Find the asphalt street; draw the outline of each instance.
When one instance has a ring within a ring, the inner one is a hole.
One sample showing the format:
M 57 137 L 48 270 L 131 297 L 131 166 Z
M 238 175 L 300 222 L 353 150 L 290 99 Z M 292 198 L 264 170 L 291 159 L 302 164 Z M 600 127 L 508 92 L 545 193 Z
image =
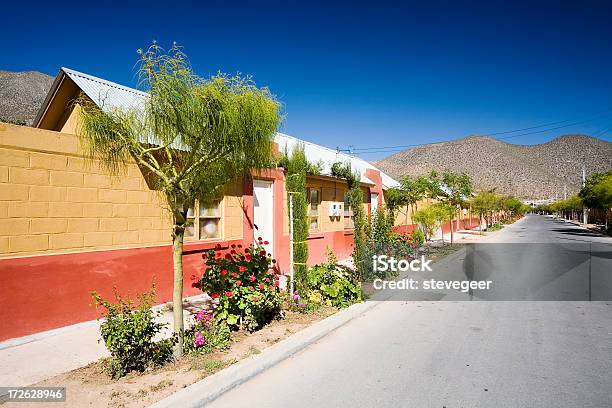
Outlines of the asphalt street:
M 612 240 L 566 222 L 535 215 L 526 217 L 496 234 L 471 252 L 469 248 L 453 254 L 435 267 L 429 276 L 439 280 L 460 279 L 491 279 L 494 292 L 479 291 L 464 293 L 458 290 L 422 291 L 416 297 L 421 300 L 403 300 L 392 295 L 365 314 L 333 332 L 299 353 L 224 394 L 209 406 L 216 407 L 575 407 L 612 407 L 612 297 L 607 275 L 612 274 L 611 257 Z M 602 301 L 585 301 L 590 296 Z

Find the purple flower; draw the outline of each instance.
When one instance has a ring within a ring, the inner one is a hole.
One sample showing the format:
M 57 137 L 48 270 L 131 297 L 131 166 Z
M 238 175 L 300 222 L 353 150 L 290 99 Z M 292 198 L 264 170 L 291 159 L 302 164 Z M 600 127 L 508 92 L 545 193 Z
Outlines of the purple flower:
M 295 300 L 301 299 L 300 298 L 300 296 L 296 294 L 295 294 L 291 297 Z
M 194 345 L 197 347 L 203 346 L 205 343 L 205 339 L 200 332 L 201 331 L 196 331 L 195 334 Z

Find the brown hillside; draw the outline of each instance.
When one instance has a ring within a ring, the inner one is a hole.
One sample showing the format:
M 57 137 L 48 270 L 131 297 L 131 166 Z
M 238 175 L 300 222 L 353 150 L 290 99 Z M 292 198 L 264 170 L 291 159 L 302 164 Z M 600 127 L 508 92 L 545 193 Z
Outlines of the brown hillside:
M 4 71 L 0 70 L 0 119 L 12 121 L 21 121 L 31 125 L 34 118 L 53 82 L 53 77 L 36 71 L 24 72 L 18 72 Z
M 430 144 L 406 150 L 383 159 L 376 164 L 380 169 L 397 178 L 406 175 L 425 175 L 433 170 L 442 171 L 446 169 L 458 172 L 464 172 L 471 176 L 477 190 L 495 188 L 499 193 L 513 194 L 521 198 L 554 198 L 556 194 L 562 199 L 565 184 L 569 195 L 577 192 L 581 185 L 581 162 L 586 164 L 587 175 L 612 169 L 612 143 L 591 137 L 580 135 L 565 135 L 543 144 L 535 145 L 515 145 L 506 143 L 490 137 L 473 136 L 454 141 Z

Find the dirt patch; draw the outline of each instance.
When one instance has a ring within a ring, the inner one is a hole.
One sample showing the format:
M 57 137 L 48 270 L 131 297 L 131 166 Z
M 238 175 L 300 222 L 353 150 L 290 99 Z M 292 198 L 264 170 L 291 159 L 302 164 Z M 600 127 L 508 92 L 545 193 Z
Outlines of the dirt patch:
M 117 381 L 112 379 L 104 372 L 105 360 L 101 360 L 79 369 L 73 370 L 31 386 L 56 386 L 66 387 L 67 399 L 65 403 L 6 403 L 3 407 L 33 408 L 52 407 L 146 407 L 244 358 L 256 354 L 310 325 L 335 313 L 337 309 L 329 307 L 324 307 L 314 312 L 306 314 L 286 311 L 283 319 L 274 321 L 255 333 L 237 332 L 232 334 L 232 344 L 228 350 L 200 355 L 189 355 L 158 368 L 141 373 L 131 373 Z

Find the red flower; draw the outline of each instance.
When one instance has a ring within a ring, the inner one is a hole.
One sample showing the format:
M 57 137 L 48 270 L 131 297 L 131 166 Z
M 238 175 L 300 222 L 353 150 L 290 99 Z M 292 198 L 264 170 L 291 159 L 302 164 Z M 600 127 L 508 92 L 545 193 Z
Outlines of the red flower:
M 242 245 L 240 244 L 237 245 L 238 248 L 242 248 Z
M 260 256 L 265 256 L 266 255 L 266 251 L 265 250 L 261 250 L 260 252 Z
M 249 254 L 247 254 L 245 258 L 247 261 L 251 261 L 251 255 Z
M 226 291 L 228 292 L 225 292 L 225 296 L 229 297 L 230 299 L 233 295 L 234 294 L 230 291 Z
M 239 270 L 240 272 L 244 272 L 246 271 L 246 267 L 242 265 L 239 266 Z
M 236 246 L 237 245 L 233 244 L 232 243 L 231 248 L 236 248 Z
M 277 260 L 276 262 L 276 259 L 272 259 L 272 263 L 275 264 L 276 264 Z
M 254 275 L 250 275 L 249 278 L 250 281 L 253 282 L 257 279 L 255 277 Z
M 225 257 L 225 259 L 230 260 L 231 259 L 231 255 L 230 254 L 226 254 Z
M 247 247 L 245 250 L 245 253 L 249 253 L 250 251 L 249 247 L 248 249 Z
M 264 284 L 259 284 L 259 289 L 263 290 L 265 288 Z
M 224 269 L 223 270 L 222 269 L 220 273 L 221 275 L 222 276 L 226 276 L 228 272 L 226 271 L 228 270 Z
M 221 249 L 221 245 L 219 244 L 217 244 L 215 248 L 217 249 Z
M 196 276 L 195 275 L 191 275 L 190 277 L 190 281 L 191 279 L 192 281 L 196 279 Z
M 212 293 L 211 294 L 211 298 L 213 299 L 217 299 L 219 296 L 220 295 L 214 292 Z
M 262 237 L 258 237 L 258 239 L 257 237 L 258 241 L 262 241 Z
M 279 286 L 279 282 L 277 279 L 274 283 L 274 286 L 277 287 Z
M 230 252 L 232 254 L 236 254 L 236 252 L 233 248 Z
M 269 243 L 269 241 L 264 241 L 264 245 L 268 245 Z
M 232 272 L 231 276 L 234 278 L 236 278 L 238 276 L 236 272 Z
M 275 275 L 274 278 L 274 280 L 278 281 L 279 279 L 279 275 Z

